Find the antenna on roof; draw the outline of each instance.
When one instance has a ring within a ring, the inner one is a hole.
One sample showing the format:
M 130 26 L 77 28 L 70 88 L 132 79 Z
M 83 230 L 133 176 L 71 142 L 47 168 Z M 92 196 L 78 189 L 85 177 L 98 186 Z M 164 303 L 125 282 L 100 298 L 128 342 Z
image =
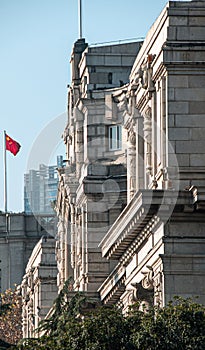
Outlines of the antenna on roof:
M 78 0 L 78 13 L 79 19 L 78 17 L 79 25 L 79 39 L 82 39 L 82 1 L 80 0 Z

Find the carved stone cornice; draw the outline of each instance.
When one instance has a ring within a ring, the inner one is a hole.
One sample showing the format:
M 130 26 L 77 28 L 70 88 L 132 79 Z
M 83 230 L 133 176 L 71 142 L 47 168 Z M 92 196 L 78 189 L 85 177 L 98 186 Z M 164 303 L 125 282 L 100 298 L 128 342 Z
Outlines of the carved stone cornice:
M 134 241 L 138 244 L 143 241 L 146 236 L 149 232 L 148 227 L 151 225 L 156 223 L 157 216 L 159 215 L 161 220 L 167 220 L 172 213 L 173 209 L 177 207 L 182 211 L 188 205 L 193 205 L 193 194 L 187 191 L 161 190 L 141 190 L 133 197 L 131 201 L 123 211 L 107 233 L 103 240 L 101 241 L 100 246 L 102 249 L 102 255 L 111 259 L 118 259 L 123 257 L 129 249 L 131 245 Z
M 119 259 L 122 255 L 127 249 L 134 239 L 137 233 L 140 233 L 152 217 L 154 213 L 150 205 L 151 201 L 151 197 L 146 204 L 145 191 L 143 191 L 134 196 L 132 200 L 124 210 L 115 222 L 105 237 L 100 244 L 102 248 L 102 255 L 110 258 Z
M 152 233 L 154 229 L 158 224 L 160 220 L 160 218 L 155 215 L 154 215 L 145 227 L 136 237 L 127 249 L 125 253 L 123 254 L 122 255 L 119 262 L 125 266 L 129 263 L 133 256 L 140 247 L 144 241 L 148 239 L 148 238 Z
M 124 292 L 126 287 L 125 286 L 126 272 L 124 266 L 118 264 L 114 270 L 103 283 L 98 290 L 100 294 L 101 300 L 102 300 L 104 304 L 113 304 L 119 301 L 120 297 Z

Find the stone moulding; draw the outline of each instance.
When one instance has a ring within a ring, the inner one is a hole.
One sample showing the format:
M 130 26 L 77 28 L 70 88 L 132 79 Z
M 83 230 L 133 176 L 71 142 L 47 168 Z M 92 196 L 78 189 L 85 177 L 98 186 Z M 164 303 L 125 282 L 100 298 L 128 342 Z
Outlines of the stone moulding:
M 103 256 L 112 259 L 117 259 L 121 258 L 123 254 L 130 246 L 134 240 L 138 237 L 140 238 L 142 232 L 155 215 L 159 216 L 162 221 L 167 221 L 176 207 L 182 208 L 182 210 L 188 206 L 194 206 L 194 202 L 193 195 L 191 191 L 157 190 L 142 190 L 137 192 L 133 198 L 114 223 L 102 241 L 99 246 L 101 247 Z
M 111 275 L 109 275 L 97 291 L 100 293 L 101 302 L 102 300 L 104 304 L 112 304 L 118 301 L 120 297 L 124 292 L 126 287 L 125 285 L 126 273 L 125 267 L 117 265 Z

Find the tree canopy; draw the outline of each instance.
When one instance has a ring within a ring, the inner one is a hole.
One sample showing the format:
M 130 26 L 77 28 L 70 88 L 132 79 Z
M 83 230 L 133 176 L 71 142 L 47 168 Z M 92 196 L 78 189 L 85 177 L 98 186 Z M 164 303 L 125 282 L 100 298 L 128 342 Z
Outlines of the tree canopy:
M 0 350 L 8 347 L 12 344 L 16 344 L 22 337 L 22 308 L 21 297 L 18 292 L 16 287 L 15 289 L 9 289 L 0 295 L 1 299 L 0 304 Z
M 125 316 L 120 308 L 116 306 L 109 307 L 101 305 L 93 300 L 87 300 L 83 293 L 76 293 L 72 298 L 68 298 L 68 284 L 66 284 L 56 300 L 53 307 L 53 311 L 50 317 L 41 323 L 39 329 L 43 333 L 42 337 L 24 340 L 14 349 L 29 350 L 34 349 L 53 350 L 132 350 L 140 349 L 141 350 L 183 350 L 187 349 L 196 350 L 200 350 L 204 349 L 205 339 L 205 307 L 189 299 L 177 298 L 171 302 L 164 308 L 155 307 L 145 311 L 140 311 L 138 305 L 133 305 Z

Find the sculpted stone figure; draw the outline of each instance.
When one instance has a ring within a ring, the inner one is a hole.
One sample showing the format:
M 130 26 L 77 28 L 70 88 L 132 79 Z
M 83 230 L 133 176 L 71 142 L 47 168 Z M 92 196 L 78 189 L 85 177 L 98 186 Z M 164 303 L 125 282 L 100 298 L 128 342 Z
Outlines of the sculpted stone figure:
M 120 93 L 113 95 L 113 98 L 117 105 L 118 112 L 124 112 L 122 113 L 131 115 L 131 101 L 129 93 L 126 91 L 121 91 Z
M 154 83 L 152 80 L 152 74 L 153 76 L 152 68 L 152 63 L 156 55 L 148 54 L 146 59 L 143 62 L 138 70 L 135 75 L 135 79 L 134 84 L 139 85 L 144 89 L 148 89 L 149 92 L 152 92 L 154 89 Z

